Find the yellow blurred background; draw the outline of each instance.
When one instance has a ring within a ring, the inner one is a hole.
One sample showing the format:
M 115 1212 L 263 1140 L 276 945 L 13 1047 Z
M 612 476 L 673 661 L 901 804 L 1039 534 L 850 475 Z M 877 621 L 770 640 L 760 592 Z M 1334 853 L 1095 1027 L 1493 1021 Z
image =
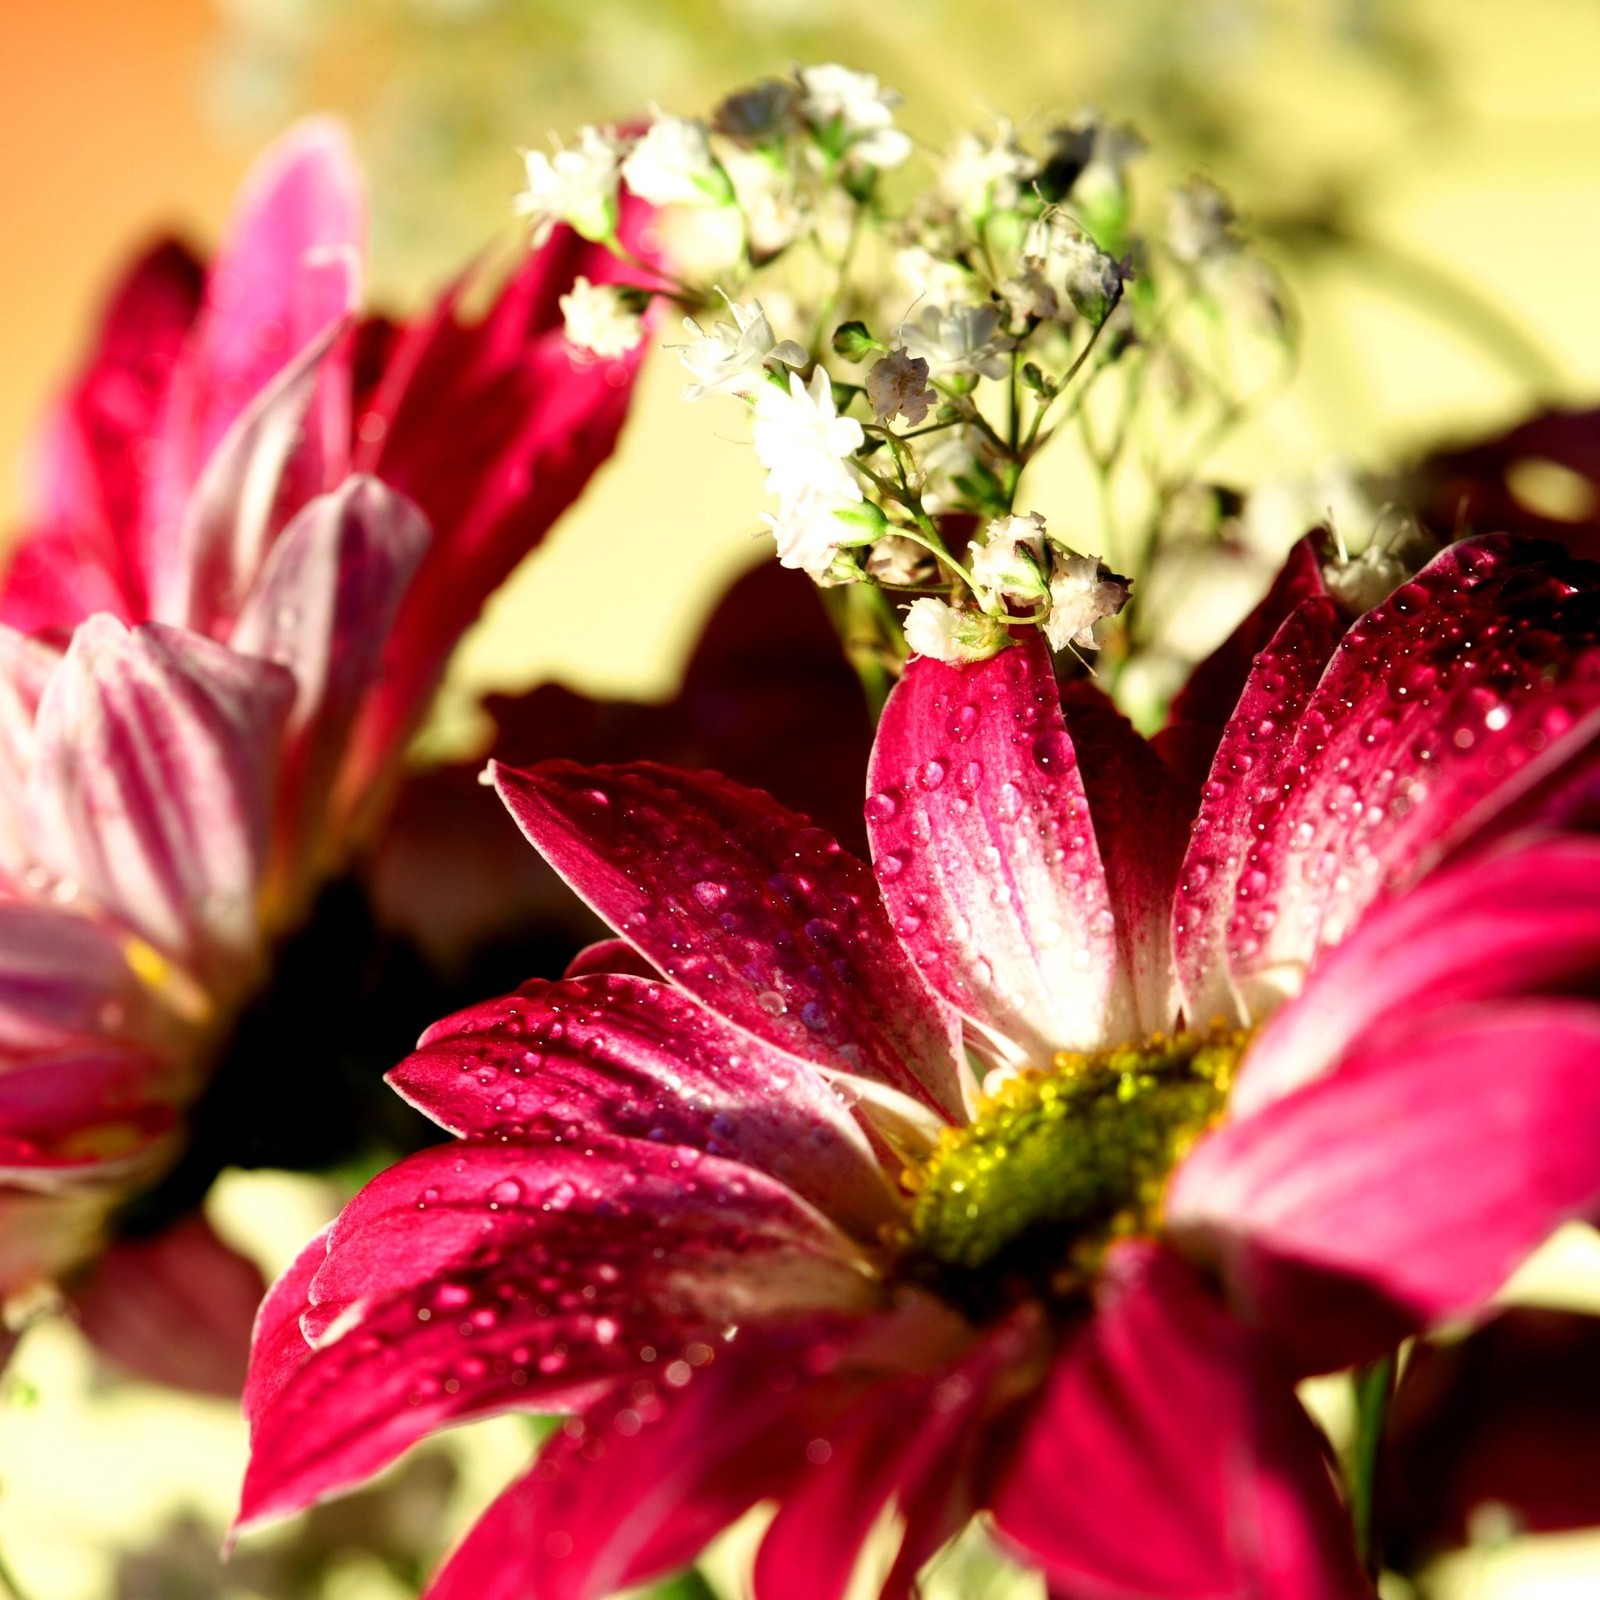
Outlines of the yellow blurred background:
M 1091 5 L 1068 0 L 874 0 L 603 0 L 581 5 L 482 0 L 9 0 L 0 55 L 0 510 L 11 523 L 22 502 L 28 429 L 81 350 L 99 297 L 129 249 L 163 226 L 214 241 L 238 179 L 261 141 L 301 110 L 349 111 L 375 177 L 377 282 L 403 302 L 507 223 L 516 147 L 584 119 L 627 115 L 650 101 L 693 112 L 738 81 L 801 56 L 847 60 L 908 91 L 907 123 L 931 138 L 999 112 L 1036 124 L 1090 102 L 1145 125 L 1155 184 L 1197 167 L 1214 171 L 1262 221 L 1262 245 L 1283 269 L 1306 329 L 1301 373 L 1288 397 L 1231 447 L 1226 469 L 1243 481 L 1319 476 L 1340 463 L 1380 467 L 1427 441 L 1506 422 L 1537 401 L 1600 399 L 1600 8 L 1590 0 L 1147 0 Z M 456 697 L 558 677 L 593 691 L 651 697 L 666 691 L 722 582 L 754 559 L 760 482 L 734 413 L 680 405 L 675 362 L 658 354 L 648 367 L 626 443 L 583 503 L 498 600 L 456 664 Z M 243 1457 L 242 1425 L 227 1406 L 171 1399 L 99 1374 L 70 1330 L 58 1324 L 28 1336 L 0 1403 L 0 1548 L 37 1600 L 292 1599 L 245 1562 L 223 1588 L 204 1551 L 229 1510 Z M 311 1180 L 239 1177 L 214 1198 L 218 1223 L 276 1270 L 338 1201 Z M 1554 1599 L 1600 1593 L 1593 1547 L 1549 1541 L 1468 1561 L 1441 1593 Z M 477 1432 L 447 1493 L 446 1526 L 459 1526 L 527 1449 L 518 1423 Z M 317 1581 L 325 1600 L 377 1600 L 415 1592 L 378 1558 L 358 1558 Z M 198 1550 L 192 1580 L 116 1562 L 187 1515 Z M 1538 1292 L 1559 1297 L 1573 1276 L 1545 1268 Z M 1592 1239 L 1564 1243 L 1592 1269 Z

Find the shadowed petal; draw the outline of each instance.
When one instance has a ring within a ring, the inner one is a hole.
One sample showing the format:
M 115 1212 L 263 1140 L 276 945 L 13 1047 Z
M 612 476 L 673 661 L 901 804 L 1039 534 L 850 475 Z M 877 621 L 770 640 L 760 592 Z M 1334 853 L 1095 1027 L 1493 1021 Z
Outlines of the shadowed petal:
M 299 1323 L 309 1307 L 310 1285 L 325 1259 L 330 1225 L 312 1238 L 268 1291 L 258 1308 L 252 1333 L 249 1367 L 242 1392 L 242 1410 L 253 1431 L 284 1387 L 307 1359 L 311 1349 Z
M 1036 1060 L 1063 1046 L 1086 1048 L 1140 1032 L 1132 979 L 1121 963 L 1117 925 L 1078 760 L 1065 728 L 1055 679 L 1043 641 L 1033 637 L 983 663 L 963 667 L 921 658 L 910 665 L 885 707 L 871 759 L 867 820 L 878 878 L 897 933 L 931 985 L 961 1012 Z
M 710 773 L 690 773 L 645 763 L 590 769 L 555 761 L 523 773 L 495 765 L 496 786 L 528 838 L 584 899 L 661 970 L 738 1027 L 825 1070 L 884 1085 L 949 1119 L 964 1117 L 956 1023 L 927 989 L 896 942 L 869 870 L 808 821 L 761 794 Z
M 667 1365 L 739 1324 L 815 1310 L 850 1312 L 870 1308 L 878 1293 L 846 1239 L 783 1186 L 746 1167 L 679 1146 L 594 1138 L 570 1145 L 460 1144 L 423 1152 L 376 1178 L 344 1211 L 311 1286 L 301 1326 L 317 1347 L 258 1411 L 240 1525 L 288 1513 L 375 1472 L 417 1439 L 451 1421 L 511 1408 L 562 1410 L 590 1404 L 614 1379 L 640 1372 L 645 1344 Z
M 130 631 L 107 616 L 97 616 L 80 626 L 40 702 L 35 759 L 26 795 L 37 856 L 43 866 L 189 966 L 203 969 L 248 953 L 259 938 L 255 898 L 266 847 L 271 778 L 293 685 L 281 668 L 246 658 L 194 635 L 152 624 Z
M 1239 906 L 1228 932 L 1228 956 L 1235 983 L 1250 1012 L 1258 1014 L 1298 987 L 1316 953 L 1340 941 L 1370 904 L 1407 886 L 1487 827 L 1530 787 L 1588 752 L 1600 728 L 1600 569 L 1533 542 L 1493 537 L 1454 544 L 1347 632 L 1300 720 L 1279 803 L 1250 822 L 1255 836 L 1239 878 Z
M 855 1234 L 873 1240 L 899 1213 L 865 1136 L 818 1072 L 722 1021 L 679 989 L 628 975 L 530 982 L 512 996 L 478 1005 L 428 1029 L 416 1052 L 388 1074 L 388 1082 L 413 1104 L 453 1132 L 482 1136 L 513 1130 L 579 1138 L 595 1133 L 684 1145 L 742 1162 L 776 1178 Z
M 1336 1071 L 1203 1138 L 1172 1177 L 1166 1211 L 1174 1236 L 1217 1267 L 1244 1313 L 1271 1329 L 1307 1366 L 1338 1366 L 1372 1355 L 1374 1341 L 1393 1334 L 1396 1317 L 1417 1327 L 1475 1309 L 1559 1223 L 1594 1213 L 1600 1193 L 1600 1009 L 1579 1001 L 1535 999 L 1449 1009 L 1348 1058 Z M 1347 1284 L 1371 1301 L 1370 1315 L 1333 1326 L 1304 1289 L 1308 1276 Z
M 1372 1591 L 1359 1573 L 1343 1516 L 1315 1435 L 1284 1374 L 1250 1333 L 1233 1322 L 1182 1262 L 1153 1244 L 1123 1244 L 1109 1256 L 1096 1310 L 1061 1352 L 991 1500 L 998 1529 L 1028 1559 L 1043 1567 L 1052 1594 L 1067 1600 L 1244 1600 L 1367 1600 Z

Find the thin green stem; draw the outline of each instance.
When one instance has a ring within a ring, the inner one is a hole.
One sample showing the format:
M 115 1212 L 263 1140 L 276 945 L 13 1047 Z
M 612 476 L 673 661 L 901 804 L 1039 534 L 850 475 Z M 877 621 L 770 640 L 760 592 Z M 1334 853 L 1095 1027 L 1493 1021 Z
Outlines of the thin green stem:
M 1377 1519 L 1377 1494 L 1382 1445 L 1390 1402 L 1393 1394 L 1397 1365 L 1396 1355 L 1392 1353 L 1376 1361 L 1353 1377 L 1358 1421 L 1350 1468 L 1350 1504 L 1357 1551 L 1369 1576 L 1375 1581 L 1382 1569 L 1381 1531 Z
M 0 1555 L 0 1591 L 11 1600 L 30 1600 L 28 1592 L 16 1576 L 3 1555 Z

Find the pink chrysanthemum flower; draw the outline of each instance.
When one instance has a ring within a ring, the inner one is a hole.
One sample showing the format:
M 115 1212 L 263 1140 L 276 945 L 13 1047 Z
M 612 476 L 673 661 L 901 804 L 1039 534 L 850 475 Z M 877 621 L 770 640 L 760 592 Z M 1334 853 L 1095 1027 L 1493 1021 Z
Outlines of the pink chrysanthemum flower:
M 247 179 L 227 240 L 209 270 L 170 243 L 143 256 L 115 293 L 85 368 L 47 420 L 31 513 L 0 591 L 0 1301 L 51 1277 L 91 1251 L 108 1209 L 170 1159 L 178 1125 L 240 1000 L 259 980 L 273 938 L 299 919 L 314 889 L 372 817 L 455 638 L 613 447 L 638 362 L 579 363 L 562 336 L 558 299 L 579 265 L 603 275 L 610 256 L 559 234 L 508 279 L 479 321 L 457 315 L 465 279 L 413 326 L 361 319 L 364 201 L 354 157 L 337 126 L 313 121 L 289 133 Z
M 480 1521 L 430 1590 L 431 1600 L 592 1600 L 676 1566 L 757 1501 L 779 1503 L 754 1570 L 761 1597 L 841 1595 L 868 1534 L 893 1509 L 903 1535 L 882 1592 L 902 1595 L 920 1566 L 976 1512 L 1063 1597 L 1348 1597 L 1370 1593 L 1294 1377 L 1363 1361 L 1436 1320 L 1472 1313 L 1551 1228 L 1600 1202 L 1600 1012 L 1584 987 L 1600 956 L 1600 842 L 1564 831 L 1592 806 L 1600 707 L 1600 570 L 1541 545 L 1492 538 L 1457 545 L 1347 628 L 1307 542 L 1237 637 L 1198 672 L 1154 749 L 1083 685 L 1063 695 L 1036 639 L 970 667 L 915 660 L 890 698 L 875 744 L 867 810 L 877 877 L 804 819 L 716 776 L 646 765 L 497 772 L 500 791 L 531 840 L 627 942 L 582 963 L 651 969 L 538 983 L 437 1025 L 392 1081 L 459 1139 L 410 1159 L 372 1182 L 276 1286 L 258 1321 L 243 1524 L 286 1513 L 362 1479 L 443 1423 L 510 1408 L 569 1414 L 531 1468 Z M 979 1093 L 967 1053 L 991 1068 Z

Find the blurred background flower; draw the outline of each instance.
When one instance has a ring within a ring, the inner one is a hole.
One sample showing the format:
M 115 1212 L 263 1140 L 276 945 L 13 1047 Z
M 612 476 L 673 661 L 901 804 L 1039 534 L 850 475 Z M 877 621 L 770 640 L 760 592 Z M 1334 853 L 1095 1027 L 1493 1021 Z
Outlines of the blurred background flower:
M 379 293 L 404 310 L 467 254 L 508 233 L 523 146 L 646 106 L 697 112 L 738 83 L 798 61 L 843 60 L 906 92 L 905 126 L 931 140 L 1004 113 L 1034 131 L 1089 104 L 1138 125 L 1152 148 L 1139 182 L 1145 203 L 1197 169 L 1228 190 L 1287 285 L 1304 334 L 1300 373 L 1286 397 L 1231 442 L 1216 471 L 1230 485 L 1270 488 L 1238 543 L 1286 541 L 1330 507 L 1347 526 L 1375 513 L 1353 486 L 1442 443 L 1497 433 L 1541 404 L 1593 405 L 1600 392 L 1600 309 L 1592 285 L 1600 228 L 1600 14 L 1589 0 L 1006 0 L 880 0 L 869 8 L 834 0 L 143 0 L 56 0 L 9 15 L 0 126 L 0 200 L 10 241 L 0 271 L 0 514 L 15 525 L 27 429 L 69 370 L 117 261 L 167 224 L 214 239 L 236 182 L 258 146 L 307 109 L 347 115 L 372 179 Z M 29 1333 L 0 1389 L 0 1552 L 33 1599 L 391 1600 L 404 1596 L 527 1453 L 526 1426 L 511 1418 L 451 1442 L 366 1498 L 253 1545 L 225 1574 L 213 1556 L 244 1463 L 243 1428 L 229 1404 L 163 1395 L 97 1368 L 74 1329 L 58 1321 Z M 475 757 L 488 731 L 479 697 L 559 681 L 578 694 L 645 702 L 672 697 L 705 619 L 729 580 L 759 560 L 760 471 L 747 448 L 678 400 L 678 363 L 657 353 L 647 364 L 634 426 L 592 493 L 505 590 L 455 659 L 450 705 L 424 742 L 428 754 Z M 1448 532 L 1460 496 L 1449 473 L 1492 473 L 1487 503 L 1545 526 L 1595 524 L 1597 423 L 1583 431 L 1548 426 L 1433 466 L 1433 524 Z M 1511 1539 L 1517 1518 L 1462 1515 L 1479 1540 L 1419 1580 L 1428 1598 L 1591 1595 L 1600 1560 L 1591 1534 Z M 275 1274 L 364 1173 L 328 1178 L 229 1173 L 206 1208 L 217 1231 Z M 1513 1289 L 1547 1303 L 1599 1305 L 1600 1246 L 1579 1228 Z M 675 738 L 675 726 L 559 701 L 574 737 Z M 553 692 L 494 713 L 511 738 L 549 738 Z M 387 879 L 398 921 L 421 893 L 397 845 Z M 677 706 L 716 696 L 720 655 L 710 651 Z M 1243 608 L 1256 568 L 1242 558 L 1231 604 Z M 1196 618 L 1197 649 L 1230 619 Z M 790 718 L 790 686 L 777 684 L 771 717 Z M 734 718 L 729 746 L 759 746 Z M 425 833 L 431 813 L 422 795 L 410 815 Z M 598 592 L 592 551 L 608 551 Z

